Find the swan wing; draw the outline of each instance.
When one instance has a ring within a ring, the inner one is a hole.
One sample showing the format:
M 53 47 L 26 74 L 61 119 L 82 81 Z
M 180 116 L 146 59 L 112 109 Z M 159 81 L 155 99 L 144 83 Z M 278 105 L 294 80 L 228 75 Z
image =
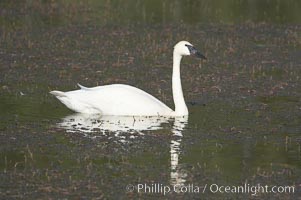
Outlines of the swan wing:
M 76 84 L 81 88 L 79 89 L 87 90 L 91 88 L 89 88 L 84 86 L 78 83 Z
M 104 115 L 124 115 L 157 116 L 159 115 L 168 116 L 172 115 L 173 111 L 167 106 L 156 98 L 149 94 L 135 87 L 127 85 L 119 84 L 115 84 L 111 85 L 101 86 L 89 88 L 79 85 L 81 89 L 73 91 L 65 92 L 56 91 L 52 91 L 51 94 L 55 95 L 59 100 L 69 108 L 77 112 L 84 113 L 101 113 Z

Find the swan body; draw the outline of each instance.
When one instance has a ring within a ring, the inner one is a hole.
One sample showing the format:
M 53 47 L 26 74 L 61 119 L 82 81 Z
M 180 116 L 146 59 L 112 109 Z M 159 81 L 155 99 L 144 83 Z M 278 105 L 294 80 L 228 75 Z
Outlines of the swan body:
M 51 94 L 55 95 L 58 99 L 70 109 L 80 113 L 99 113 L 103 115 L 118 115 L 131 116 L 129 115 L 138 116 L 167 116 L 172 115 L 173 110 L 157 99 L 151 95 L 135 87 L 127 85 L 121 84 L 113 84 L 111 85 L 101 86 L 90 88 L 79 86 L 82 88 L 80 90 L 70 91 L 68 92 L 52 91 Z
M 188 110 L 184 98 L 181 85 L 180 72 L 180 63 L 182 56 L 189 55 L 195 55 L 202 58 L 206 58 L 196 50 L 189 42 L 181 41 L 175 45 L 173 55 L 173 66 L 172 85 L 173 97 L 175 105 L 175 112 L 155 97 L 147 93 L 142 90 L 132 86 L 121 84 L 115 84 L 88 88 L 78 84 L 81 89 L 67 92 L 55 91 L 49 92 L 54 95 L 64 104 L 70 109 L 76 112 L 92 114 L 99 113 L 103 115 L 137 116 L 184 116 L 188 115 Z

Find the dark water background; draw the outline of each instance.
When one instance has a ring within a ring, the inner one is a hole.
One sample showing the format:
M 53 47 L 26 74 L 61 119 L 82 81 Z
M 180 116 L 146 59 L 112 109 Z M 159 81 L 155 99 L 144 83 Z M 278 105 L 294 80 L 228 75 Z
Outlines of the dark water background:
M 245 0 L 181 1 L 138 0 L 66 1 L 0 1 L 0 199 L 138 199 L 188 199 L 211 198 L 300 199 L 301 169 L 301 79 L 301 2 L 296 0 L 265 0 L 249 1 Z M 182 83 L 190 114 L 188 119 L 182 119 L 114 117 L 102 118 L 75 115 L 47 92 L 55 89 L 64 91 L 76 89 L 76 83 L 91 86 L 117 83 L 130 84 L 149 92 L 173 108 L 171 92 L 172 48 L 178 40 L 188 40 L 202 51 L 209 59 L 203 62 L 192 58 L 185 58 L 182 63 Z M 211 192 L 207 189 L 204 193 L 172 193 L 167 195 L 125 191 L 128 184 L 152 184 L 159 183 L 167 186 L 180 185 L 193 185 L 202 187 L 207 184 L 230 185 L 257 184 L 273 186 L 295 186 L 295 193 L 225 194 Z

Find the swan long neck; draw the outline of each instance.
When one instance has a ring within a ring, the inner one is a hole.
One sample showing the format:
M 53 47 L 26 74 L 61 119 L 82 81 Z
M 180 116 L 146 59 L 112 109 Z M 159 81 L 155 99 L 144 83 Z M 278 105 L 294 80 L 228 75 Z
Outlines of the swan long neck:
M 172 86 L 173 98 L 175 106 L 175 115 L 177 116 L 181 116 L 188 115 L 188 110 L 186 105 L 185 102 L 183 94 L 181 81 L 180 74 L 180 64 L 182 57 L 182 56 L 178 54 L 174 51 L 173 56 L 173 65 L 172 82 Z

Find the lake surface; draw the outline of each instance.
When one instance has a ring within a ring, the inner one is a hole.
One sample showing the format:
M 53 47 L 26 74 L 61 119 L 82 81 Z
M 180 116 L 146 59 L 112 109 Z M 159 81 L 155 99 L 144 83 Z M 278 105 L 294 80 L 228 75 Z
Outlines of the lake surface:
M 0 199 L 204 199 L 300 199 L 301 170 L 301 18 L 299 1 L 167 1 L 92 1 L 27 1 L 1 1 L 0 37 Z M 173 108 L 171 89 L 172 57 L 173 46 L 180 40 L 188 40 L 208 58 L 205 62 L 188 56 L 183 59 L 181 71 L 184 94 L 190 114 L 188 118 L 89 116 L 74 113 L 66 108 L 56 98 L 49 94 L 52 89 L 65 91 L 78 89 L 77 83 L 90 87 L 98 85 L 121 83 L 136 86 L 155 96 Z M 278 188 L 278 192 L 256 192 L 254 187 L 259 185 Z M 234 192 L 233 187 L 245 186 L 249 192 Z M 285 190 L 286 186 L 294 187 L 294 192 Z M 232 192 L 225 192 L 226 185 L 231 188 Z M 218 185 L 221 189 L 216 191 Z

